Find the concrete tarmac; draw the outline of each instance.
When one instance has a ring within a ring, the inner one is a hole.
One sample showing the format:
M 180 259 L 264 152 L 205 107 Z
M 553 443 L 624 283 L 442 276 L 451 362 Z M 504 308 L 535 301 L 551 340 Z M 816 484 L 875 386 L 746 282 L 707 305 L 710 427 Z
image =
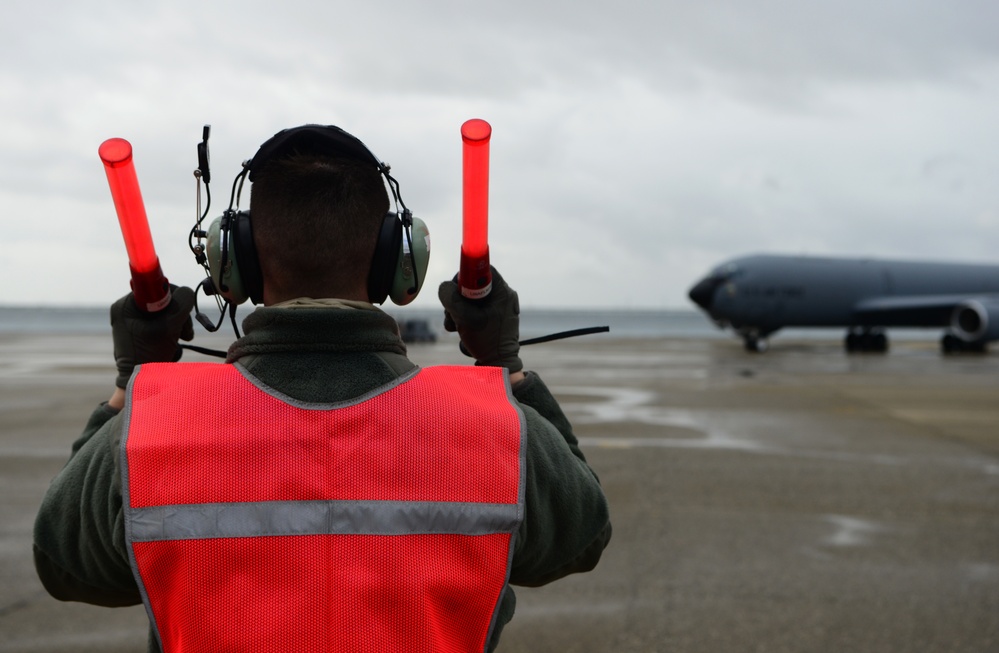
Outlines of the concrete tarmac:
M 837 342 L 776 338 L 768 354 L 746 354 L 736 340 L 662 339 L 634 340 L 598 335 L 525 348 L 522 354 L 528 368 L 538 371 L 558 396 L 609 496 L 615 537 L 596 570 L 537 589 L 518 589 L 518 614 L 505 631 L 501 652 L 894 652 L 999 652 L 999 355 L 943 357 L 933 341 L 894 341 L 888 355 L 845 355 Z M 41 589 L 31 563 L 31 531 L 35 511 L 50 478 L 59 470 L 93 406 L 111 393 L 110 339 L 98 336 L 52 337 L 0 336 L 0 652 L 144 651 L 147 622 L 142 608 L 112 609 L 56 602 Z M 411 358 L 422 364 L 466 362 L 449 337 L 438 344 L 411 346 Z

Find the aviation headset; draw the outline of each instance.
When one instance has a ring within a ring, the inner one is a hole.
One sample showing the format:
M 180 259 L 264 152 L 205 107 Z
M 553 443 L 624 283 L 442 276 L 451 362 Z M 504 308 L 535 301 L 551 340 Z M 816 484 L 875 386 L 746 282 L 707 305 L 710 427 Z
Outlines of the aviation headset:
M 233 307 L 250 299 L 253 304 L 262 303 L 263 281 L 257 250 L 254 243 L 250 212 L 238 210 L 238 199 L 245 177 L 252 181 L 267 162 L 297 154 L 307 154 L 350 159 L 373 165 L 388 183 L 397 210 L 388 212 L 382 221 L 368 276 L 368 297 L 372 303 L 381 304 L 388 298 L 398 305 L 409 304 L 421 290 L 429 260 L 430 244 L 428 229 L 423 221 L 414 217 L 401 199 L 398 182 L 389 174 L 390 167 L 376 158 L 361 141 L 338 127 L 309 124 L 282 130 L 261 145 L 253 158 L 243 163 L 243 169 L 234 180 L 229 209 L 213 221 L 206 232 L 200 230 L 200 219 L 192 232 L 199 237 L 199 245 L 194 250 L 199 263 L 207 269 L 209 277 L 204 283 L 209 294 L 218 293 Z M 206 125 L 204 140 L 199 146 L 200 180 L 209 181 L 207 147 L 208 129 Z M 206 249 L 200 246 L 200 237 L 207 237 Z

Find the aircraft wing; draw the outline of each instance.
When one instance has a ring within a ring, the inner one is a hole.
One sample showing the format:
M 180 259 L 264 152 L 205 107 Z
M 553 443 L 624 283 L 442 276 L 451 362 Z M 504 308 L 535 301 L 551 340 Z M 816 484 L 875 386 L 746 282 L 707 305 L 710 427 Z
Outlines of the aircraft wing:
M 954 311 L 957 307 L 973 300 L 992 302 L 996 301 L 996 295 L 947 294 L 941 295 L 885 296 L 863 299 L 854 306 L 854 314 L 859 324 L 867 324 L 888 327 L 892 326 L 935 327 L 947 326 L 950 322 Z

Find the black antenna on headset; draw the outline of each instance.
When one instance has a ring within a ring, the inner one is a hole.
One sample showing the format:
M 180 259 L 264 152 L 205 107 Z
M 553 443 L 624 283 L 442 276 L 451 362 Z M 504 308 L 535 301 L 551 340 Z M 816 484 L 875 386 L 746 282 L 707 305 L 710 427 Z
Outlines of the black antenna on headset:
M 195 315 L 199 323 L 210 332 L 216 332 L 220 327 L 228 311 L 238 338 L 239 333 L 235 323 L 235 308 L 219 293 L 211 277 L 211 272 L 204 241 L 207 237 L 207 233 L 203 228 L 203 222 L 209 212 L 211 203 L 210 180 L 211 182 L 210 159 L 208 141 L 210 136 L 211 126 L 206 124 L 203 128 L 202 141 L 197 145 L 198 165 L 193 174 L 196 180 L 196 220 L 189 235 L 189 245 L 195 256 L 196 262 L 204 268 L 207 276 L 196 287 Z M 202 289 L 206 295 L 214 297 L 221 316 L 215 323 L 199 309 L 196 293 Z M 202 182 L 203 180 L 206 200 L 204 211 L 201 207 L 201 196 Z M 237 191 L 234 182 L 233 195 Z
M 210 332 L 216 332 L 220 327 L 225 317 L 228 304 L 217 292 L 211 277 L 204 241 L 208 235 L 201 226 L 210 209 L 211 203 L 210 180 L 211 182 L 210 159 L 208 143 L 211 129 L 211 125 L 204 125 L 201 142 L 197 144 L 198 166 L 193 172 L 196 182 L 196 210 L 195 223 L 189 234 L 189 246 L 195 256 L 196 262 L 206 270 L 206 278 L 201 281 L 195 289 L 195 316 L 199 323 Z M 201 312 L 198 303 L 198 293 L 201 289 L 209 296 L 214 295 L 220 314 L 218 322 L 214 324 L 208 316 Z M 226 352 L 181 343 L 181 348 L 209 355 L 225 357 Z M 205 204 L 203 211 L 201 201 L 202 180 L 204 182 Z

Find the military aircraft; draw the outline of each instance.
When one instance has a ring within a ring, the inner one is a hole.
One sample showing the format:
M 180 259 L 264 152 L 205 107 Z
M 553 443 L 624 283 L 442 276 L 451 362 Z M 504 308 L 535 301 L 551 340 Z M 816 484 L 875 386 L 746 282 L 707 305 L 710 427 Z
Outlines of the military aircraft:
M 721 328 L 730 327 L 743 339 L 747 351 L 762 352 L 768 348 L 768 337 L 783 327 L 848 327 L 844 343 L 847 352 L 888 350 L 887 327 L 944 328 L 941 347 L 945 353 L 964 351 L 985 352 L 988 342 L 999 339 L 999 265 L 777 255 L 753 255 L 734 259 L 720 264 L 690 289 L 689 297 Z

